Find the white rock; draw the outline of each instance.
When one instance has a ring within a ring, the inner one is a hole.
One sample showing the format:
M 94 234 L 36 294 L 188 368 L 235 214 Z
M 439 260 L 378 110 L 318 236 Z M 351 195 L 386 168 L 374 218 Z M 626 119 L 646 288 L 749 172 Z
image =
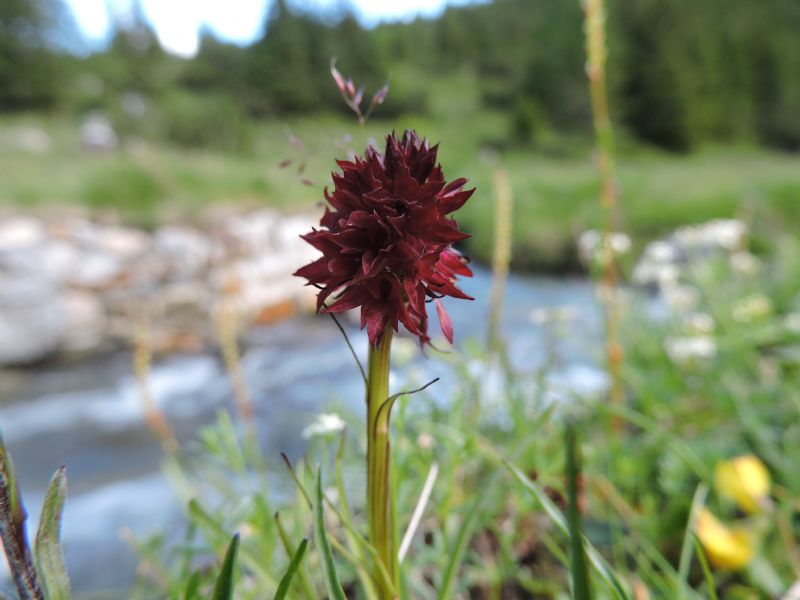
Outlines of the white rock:
M 39 250 L 39 252 L 30 257 L 38 262 L 36 268 L 40 269 L 43 274 L 55 284 L 66 284 L 73 275 L 79 264 L 81 257 L 81 252 L 71 244 L 67 242 L 59 240 L 52 240 Z
M 30 276 L 29 277 L 7 278 L 0 279 L 0 365 L 26 364 L 44 359 L 58 350 L 64 331 L 63 308 L 59 301 L 56 289 L 46 280 Z
M 118 144 L 118 137 L 113 128 L 110 121 L 104 115 L 94 114 L 90 114 L 86 119 L 81 126 L 81 137 L 84 148 L 95 151 L 106 151 L 115 149 Z
M 184 278 L 195 276 L 207 268 L 212 257 L 213 248 L 211 243 L 205 235 L 199 231 L 187 227 L 165 226 L 157 230 L 154 239 L 154 247 L 164 260 L 168 261 L 169 267 L 175 276 Z
M 143 232 L 135 229 L 122 227 L 110 227 L 98 230 L 95 242 L 99 250 L 110 253 L 123 260 L 129 260 L 137 257 L 147 252 L 150 246 L 150 236 Z
M 242 253 L 253 255 L 261 253 L 275 247 L 277 234 L 284 226 L 281 214 L 275 210 L 263 209 L 243 216 L 233 218 L 227 223 L 226 233 Z
M 106 316 L 102 303 L 96 294 L 76 291 L 71 291 L 64 294 L 62 299 L 65 328 L 62 345 L 63 349 L 72 352 L 88 352 L 98 348 L 104 343 Z
M 28 217 L 12 217 L 0 220 L 0 253 L 17 251 L 28 250 L 44 242 L 45 238 L 45 231 L 44 227 L 40 221 L 36 219 Z
M 43 130 L 39 128 L 26 126 L 21 128 L 14 133 L 14 145 L 20 150 L 36 154 L 43 154 L 49 151 L 52 146 L 52 141 L 50 136 Z
M 120 260 L 111 255 L 99 252 L 84 252 L 81 256 L 73 272 L 68 281 L 69 285 L 77 288 L 90 289 L 100 289 L 111 285 L 122 272 L 122 266 Z

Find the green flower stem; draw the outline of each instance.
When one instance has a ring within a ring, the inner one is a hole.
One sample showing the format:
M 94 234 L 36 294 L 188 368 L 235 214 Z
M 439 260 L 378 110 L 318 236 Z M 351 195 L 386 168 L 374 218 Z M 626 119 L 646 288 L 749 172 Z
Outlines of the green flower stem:
M 369 348 L 367 382 L 367 497 L 370 540 L 378 552 L 378 556 L 393 581 L 396 579 L 396 558 L 394 550 L 394 534 L 392 497 L 390 490 L 390 466 L 389 409 L 380 409 L 389 397 L 389 374 L 392 333 L 391 325 L 384 332 L 380 340 L 379 348 Z M 373 571 L 374 577 L 379 586 L 379 593 L 382 600 L 391 600 L 393 593 L 384 585 L 379 565 L 375 565 Z

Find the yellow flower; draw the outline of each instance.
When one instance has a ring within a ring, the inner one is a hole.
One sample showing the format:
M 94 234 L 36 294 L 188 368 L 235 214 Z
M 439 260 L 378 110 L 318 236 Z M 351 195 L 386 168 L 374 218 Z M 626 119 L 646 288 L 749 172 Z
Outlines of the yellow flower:
M 709 511 L 703 507 L 698 514 L 695 525 L 695 531 L 702 544 L 711 563 L 717 568 L 733 570 L 737 570 L 747 566 L 753 555 L 753 549 L 750 538 L 747 532 L 740 528 L 728 528 Z
M 718 463 L 715 469 L 715 487 L 721 495 L 732 500 L 743 510 L 750 513 L 754 513 L 767 504 L 770 487 L 770 476 L 764 464 L 754 455 L 743 455 L 730 460 Z

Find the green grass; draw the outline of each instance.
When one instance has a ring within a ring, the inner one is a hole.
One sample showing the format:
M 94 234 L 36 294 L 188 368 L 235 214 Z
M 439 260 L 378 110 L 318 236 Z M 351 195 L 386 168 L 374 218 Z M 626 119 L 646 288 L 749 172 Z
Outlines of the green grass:
M 508 115 L 479 109 L 468 74 L 453 79 L 452 85 L 432 96 L 429 116 L 370 122 L 363 131 L 352 121 L 326 116 L 252 124 L 252 148 L 243 153 L 179 149 L 154 141 L 138 141 L 110 154 L 92 154 L 79 149 L 78 122 L 59 117 L 0 119 L 0 140 L 9 141 L 22 124 L 40 125 L 52 135 L 53 147 L 42 155 L 21 152 L 8 143 L 0 145 L 4 173 L 0 185 L 0 203 L 25 207 L 49 205 L 87 207 L 96 212 L 114 210 L 134 224 L 150 225 L 167 217 L 200 218 L 211 205 L 273 206 L 296 211 L 319 202 L 336 158 L 347 154 L 340 141 L 351 134 L 349 149 L 362 148 L 370 137 L 380 141 L 388 130 L 413 127 L 434 141 L 442 141 L 440 157 L 449 178 L 466 176 L 479 191 L 460 213 L 464 229 L 474 234 L 467 248 L 478 260 L 487 261 L 491 253 L 493 206 L 492 172 L 499 167 L 508 170 L 514 193 L 514 261 L 517 268 L 561 272 L 578 268 L 574 240 L 580 230 L 599 226 L 598 185 L 589 142 L 573 143 L 563 157 L 507 146 Z M 711 148 L 689 156 L 671 155 L 630 147 L 617 163 L 623 218 L 620 226 L 638 241 L 649 240 L 682 224 L 738 215 L 765 227 L 764 236 L 773 236 L 772 226 L 784 227 L 800 218 L 800 171 L 797 157 L 767 152 L 756 148 Z M 303 141 L 302 150 L 289 142 L 290 134 Z M 290 159 L 291 165 L 281 168 L 280 162 Z

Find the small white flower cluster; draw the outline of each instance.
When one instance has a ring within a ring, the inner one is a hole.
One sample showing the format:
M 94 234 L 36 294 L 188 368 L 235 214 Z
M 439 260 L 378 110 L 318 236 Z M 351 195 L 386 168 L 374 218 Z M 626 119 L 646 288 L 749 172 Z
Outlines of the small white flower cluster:
M 641 285 L 654 286 L 661 291 L 678 283 L 682 266 L 695 259 L 716 255 L 729 255 L 732 269 L 741 275 L 749 275 L 757 271 L 760 263 L 755 256 L 743 249 L 747 235 L 747 226 L 741 221 L 734 219 L 719 219 L 707 223 L 680 227 L 669 238 L 650 243 L 635 267 L 633 274 L 634 282 Z
M 680 319 L 682 333 L 668 339 L 664 343 L 665 351 L 675 364 L 681 366 L 695 366 L 713 361 L 717 354 L 717 344 L 713 336 L 716 326 L 713 316 L 698 310 L 702 300 L 700 290 L 687 282 L 686 274 L 689 268 L 694 269 L 706 264 L 705 259 L 721 257 L 730 261 L 731 271 L 742 276 L 751 276 L 761 267 L 758 259 L 744 249 L 747 235 L 747 227 L 742 221 L 731 219 L 721 219 L 702 224 L 681 227 L 667 238 L 649 243 L 635 267 L 632 276 L 634 283 L 654 289 L 660 296 L 672 314 Z M 768 299 L 762 295 L 755 295 L 744 299 L 734 306 L 733 318 L 742 322 L 753 321 L 769 314 L 772 309 Z
M 672 361 L 676 364 L 685 366 L 712 360 L 716 356 L 717 350 L 717 346 L 715 341 L 712 337 L 705 335 L 695 335 L 693 336 L 671 338 L 666 341 L 665 346 L 666 351 Z
M 571 321 L 577 319 L 579 315 L 579 311 L 575 306 L 567 305 L 557 305 L 555 306 L 545 306 L 532 309 L 529 315 L 529 319 L 536 325 L 544 325 L 552 323 L 562 323 Z
M 784 316 L 783 321 L 784 328 L 790 332 L 796 334 L 800 335 L 800 312 L 790 312 Z
M 700 312 L 690 312 L 685 315 L 683 319 L 683 324 L 689 334 L 696 335 L 710 335 L 715 330 L 715 322 L 712 316 L 706 313 Z
M 732 311 L 732 315 L 735 320 L 742 323 L 747 323 L 759 320 L 771 314 L 772 310 L 772 306 L 770 300 L 762 294 L 754 294 L 738 301 L 734 306 Z
M 721 249 L 733 252 L 741 248 L 746 240 L 747 228 L 742 221 L 735 219 L 716 219 L 703 224 L 682 226 L 675 231 L 672 237 L 678 246 L 688 250 L 714 250 Z
M 304 428 L 301 433 L 302 439 L 310 439 L 316 437 L 327 437 L 340 432 L 345 429 L 346 423 L 338 414 L 332 413 L 322 413 L 316 416 L 314 421 Z
M 606 251 L 605 245 L 604 234 L 596 230 L 591 229 L 582 232 L 578 238 L 577 244 L 579 255 L 582 261 L 588 264 L 598 261 L 602 261 L 604 255 Z M 610 232 L 608 235 L 608 247 L 613 254 L 618 256 L 630 252 L 632 245 L 631 239 L 627 234 L 620 232 Z
M 680 272 L 678 266 L 679 261 L 682 257 L 677 247 L 667 241 L 659 240 L 649 243 L 636 265 L 632 275 L 634 283 L 645 286 L 652 285 L 661 290 L 677 284 Z
M 760 268 L 761 264 L 758 258 L 748 251 L 744 250 L 740 250 L 730 255 L 730 264 L 733 271 L 742 276 L 750 276 L 756 273 Z

